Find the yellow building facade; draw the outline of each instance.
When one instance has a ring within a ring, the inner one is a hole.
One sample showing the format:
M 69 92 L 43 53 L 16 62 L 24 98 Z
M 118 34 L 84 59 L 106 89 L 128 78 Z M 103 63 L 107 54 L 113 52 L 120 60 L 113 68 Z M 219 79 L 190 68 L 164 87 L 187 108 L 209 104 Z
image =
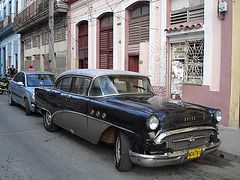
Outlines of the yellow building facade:
M 233 3 L 233 15 L 232 42 L 232 60 L 231 85 L 231 89 L 230 108 L 230 113 L 229 126 L 238 127 L 240 127 L 240 120 L 239 118 L 240 114 L 239 110 L 240 106 L 240 58 L 240 32 L 240 23 L 239 19 L 240 15 L 240 1 L 238 0 L 234 0 Z

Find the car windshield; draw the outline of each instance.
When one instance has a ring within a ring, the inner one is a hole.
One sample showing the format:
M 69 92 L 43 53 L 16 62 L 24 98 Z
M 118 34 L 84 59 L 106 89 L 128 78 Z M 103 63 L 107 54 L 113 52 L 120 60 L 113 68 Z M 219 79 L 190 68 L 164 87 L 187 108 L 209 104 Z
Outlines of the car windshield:
M 55 79 L 54 75 L 48 74 L 28 74 L 27 77 L 27 86 L 29 87 L 33 87 L 48 86 L 53 86 Z
M 90 91 L 90 96 L 113 95 L 111 94 L 145 94 L 147 93 L 152 94 L 154 93 L 153 89 L 151 85 L 146 77 L 136 76 L 121 76 L 117 75 L 115 76 L 101 76 L 95 79 L 93 83 L 92 87 Z

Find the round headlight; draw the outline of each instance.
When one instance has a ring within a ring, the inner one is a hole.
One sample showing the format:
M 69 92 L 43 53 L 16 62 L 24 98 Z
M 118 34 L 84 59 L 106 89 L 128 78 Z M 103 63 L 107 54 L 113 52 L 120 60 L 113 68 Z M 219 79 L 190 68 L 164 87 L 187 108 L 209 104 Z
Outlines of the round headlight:
M 219 123 L 222 119 L 222 112 L 219 110 L 217 110 L 214 115 L 216 121 L 217 120 Z
M 147 125 L 150 130 L 156 130 L 159 125 L 159 120 L 156 116 L 152 116 L 150 117 L 149 117 L 147 121 Z

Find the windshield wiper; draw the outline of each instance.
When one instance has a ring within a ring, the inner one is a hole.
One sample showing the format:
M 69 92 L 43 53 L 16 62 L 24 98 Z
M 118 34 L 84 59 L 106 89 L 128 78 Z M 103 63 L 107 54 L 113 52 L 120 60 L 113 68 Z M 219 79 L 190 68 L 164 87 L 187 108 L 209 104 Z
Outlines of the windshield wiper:
M 145 88 L 137 85 L 133 85 L 133 87 L 141 89 L 146 90 Z

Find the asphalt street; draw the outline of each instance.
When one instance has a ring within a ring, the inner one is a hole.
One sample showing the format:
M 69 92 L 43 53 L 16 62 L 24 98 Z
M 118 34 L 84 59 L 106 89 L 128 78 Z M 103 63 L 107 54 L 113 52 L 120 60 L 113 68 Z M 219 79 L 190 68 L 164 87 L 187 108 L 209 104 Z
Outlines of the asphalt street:
M 0 180 L 10 180 L 14 179 L 27 180 L 67 180 L 104 179 L 112 179 L 116 180 L 127 179 L 172 179 L 176 180 L 187 179 L 203 180 L 212 179 L 239 179 L 240 175 L 240 164 L 236 162 L 231 161 L 210 155 L 200 160 L 189 162 L 179 165 L 156 168 L 147 168 L 136 166 L 129 172 L 118 172 L 115 168 L 113 162 L 113 146 L 102 143 L 94 145 L 64 130 L 52 133 L 46 131 L 43 126 L 42 121 L 42 117 L 38 113 L 26 117 L 24 109 L 20 106 L 9 106 L 7 100 L 7 94 L 0 95 Z

